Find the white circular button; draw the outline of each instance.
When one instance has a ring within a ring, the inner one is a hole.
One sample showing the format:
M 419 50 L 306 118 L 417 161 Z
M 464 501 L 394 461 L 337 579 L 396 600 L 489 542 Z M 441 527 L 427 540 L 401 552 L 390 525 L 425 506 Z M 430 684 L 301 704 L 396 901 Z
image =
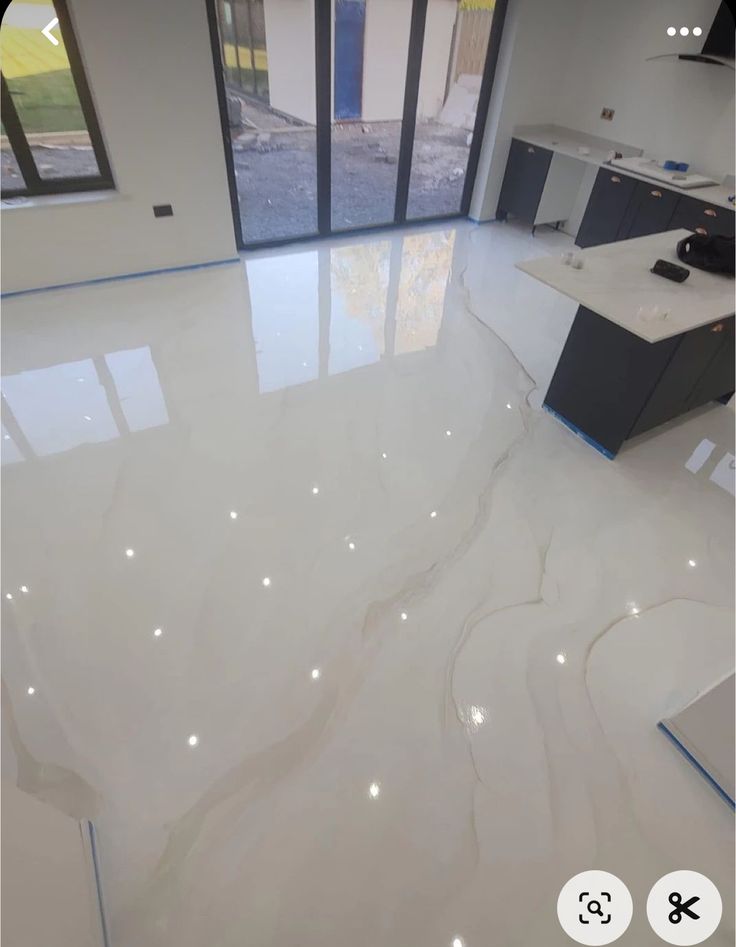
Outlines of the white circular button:
M 660 938 L 670 944 L 685 947 L 702 943 L 715 932 L 720 922 L 722 913 L 722 901 L 717 888 L 707 877 L 695 871 L 679 870 L 665 875 L 652 887 L 647 900 L 647 915 L 651 927 Z
M 633 913 L 633 902 L 628 888 L 617 876 L 601 870 L 589 870 L 576 875 L 563 886 L 557 901 L 557 912 L 559 921 L 563 929 L 572 939 L 581 944 L 596 947 L 613 943 L 628 929 Z

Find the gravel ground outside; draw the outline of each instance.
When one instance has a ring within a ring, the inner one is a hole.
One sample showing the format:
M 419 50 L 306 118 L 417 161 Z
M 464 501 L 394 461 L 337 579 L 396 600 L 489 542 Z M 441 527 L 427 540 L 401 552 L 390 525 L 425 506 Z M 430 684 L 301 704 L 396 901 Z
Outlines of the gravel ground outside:
M 234 143 L 234 156 L 244 237 L 247 243 L 315 233 L 317 227 L 316 134 L 314 128 L 296 127 L 268 132 L 245 131 Z M 384 123 L 335 125 L 332 137 L 332 224 L 335 231 L 393 222 L 401 123 Z M 408 218 L 419 218 L 459 212 L 469 148 L 467 130 L 427 122 L 418 125 L 414 147 L 408 207 Z
M 250 107 L 244 116 L 250 125 L 238 135 L 233 130 L 233 151 L 244 239 L 246 243 L 293 238 L 317 232 L 316 132 L 313 127 L 296 124 L 263 108 Z M 337 231 L 393 222 L 401 122 L 335 124 L 332 135 L 332 226 Z M 420 122 L 416 129 L 408 205 L 409 220 L 459 212 L 469 148 L 468 131 L 432 122 Z M 42 177 L 77 176 L 97 173 L 97 166 L 91 146 L 66 144 L 35 145 L 31 149 Z M 2 189 L 22 188 L 23 182 L 11 151 L 1 151 Z
M 41 177 L 46 178 L 93 175 L 98 173 L 97 163 L 91 146 L 79 145 L 39 145 L 30 147 Z M 3 190 L 23 188 L 24 183 L 12 151 L 4 149 L 0 152 L 1 186 Z

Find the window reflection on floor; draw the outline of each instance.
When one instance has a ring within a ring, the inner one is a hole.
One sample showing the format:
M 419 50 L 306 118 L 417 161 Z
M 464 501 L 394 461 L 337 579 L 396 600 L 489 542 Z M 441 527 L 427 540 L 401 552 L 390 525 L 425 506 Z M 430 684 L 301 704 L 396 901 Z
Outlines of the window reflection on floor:
M 311 250 L 248 260 L 246 266 L 251 305 L 253 336 L 255 341 L 260 393 L 267 393 L 316 379 L 319 375 L 319 342 L 318 250 Z
M 379 362 L 383 358 L 416 352 L 435 346 L 443 316 L 445 292 L 451 271 L 455 237 L 454 231 L 435 231 L 404 236 L 253 259 L 246 262 L 259 380 L 259 392 L 265 393 L 339 374 Z
M 322 383 L 357 369 L 368 369 L 383 361 L 414 356 L 437 345 L 455 245 L 454 230 L 425 232 L 250 259 L 245 262 L 259 394 L 263 395 L 314 382 Z M 171 423 L 166 398 L 166 378 L 160 379 L 155 354 L 148 345 L 9 374 L 3 377 L 2 420 L 2 464 L 65 452 L 79 446 L 106 442 Z
M 46 456 L 66 451 L 81 445 L 108 441 L 129 433 L 168 424 L 169 418 L 157 371 L 149 347 L 111 353 L 101 358 L 90 358 L 7 375 L 3 379 L 3 422 L 2 463 L 7 464 L 37 456 Z
M 329 375 L 336 374 L 379 361 L 385 350 L 385 327 L 391 244 L 388 240 L 375 243 L 354 245 L 332 249 L 331 254 L 331 303 Z
M 395 354 L 412 352 L 436 345 L 440 325 L 443 317 L 445 294 L 452 262 L 455 232 L 443 232 L 419 233 L 404 237 L 396 321 Z

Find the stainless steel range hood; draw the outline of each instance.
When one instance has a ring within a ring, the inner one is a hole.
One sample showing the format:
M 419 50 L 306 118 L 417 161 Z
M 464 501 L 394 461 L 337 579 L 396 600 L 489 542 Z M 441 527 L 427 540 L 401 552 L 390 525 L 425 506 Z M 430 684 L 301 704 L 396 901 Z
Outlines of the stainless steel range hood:
M 735 70 L 734 59 L 734 19 L 726 2 L 722 2 L 717 12 L 710 30 L 707 36 L 701 52 L 668 53 L 651 57 L 647 57 L 647 61 L 664 60 L 677 60 L 703 63 L 726 67 Z

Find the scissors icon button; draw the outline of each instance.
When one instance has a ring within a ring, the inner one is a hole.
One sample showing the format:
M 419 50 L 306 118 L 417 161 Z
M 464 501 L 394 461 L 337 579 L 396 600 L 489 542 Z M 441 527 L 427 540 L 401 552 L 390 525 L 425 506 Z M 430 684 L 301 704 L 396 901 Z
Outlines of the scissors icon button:
M 698 920 L 701 916 L 690 909 L 701 899 L 697 896 L 693 896 L 683 903 L 682 896 L 679 892 L 675 891 L 669 894 L 669 902 L 675 909 L 669 915 L 669 921 L 673 924 L 679 924 L 682 919 L 683 914 L 692 919 Z
M 665 874 L 653 885 L 647 899 L 646 910 L 649 923 L 656 935 L 664 942 L 682 947 L 691 947 L 709 940 L 719 926 L 722 915 L 722 901 L 717 887 L 710 879 L 696 871 L 681 869 Z

